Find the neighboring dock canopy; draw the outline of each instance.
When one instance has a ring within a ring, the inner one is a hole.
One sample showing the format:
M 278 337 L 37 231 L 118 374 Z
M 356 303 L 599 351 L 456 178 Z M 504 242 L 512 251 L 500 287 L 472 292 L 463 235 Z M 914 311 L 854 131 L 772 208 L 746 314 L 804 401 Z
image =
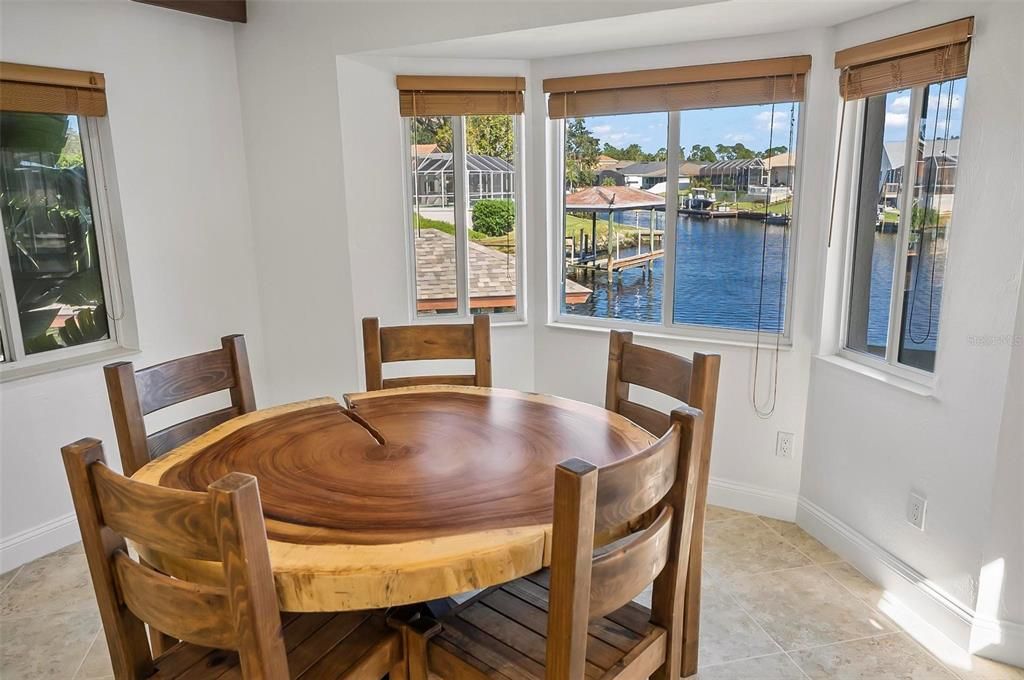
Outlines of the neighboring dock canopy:
M 565 210 L 571 212 L 592 213 L 609 211 L 624 210 L 664 208 L 665 204 L 665 197 L 646 191 L 623 186 L 600 186 L 584 188 L 565 196 Z

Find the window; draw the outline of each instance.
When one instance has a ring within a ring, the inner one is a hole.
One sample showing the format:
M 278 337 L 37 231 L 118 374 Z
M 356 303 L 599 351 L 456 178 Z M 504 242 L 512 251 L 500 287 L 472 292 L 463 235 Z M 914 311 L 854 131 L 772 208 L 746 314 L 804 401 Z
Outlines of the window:
M 609 319 L 719 334 L 740 332 L 785 335 L 797 164 L 797 142 L 804 70 L 810 61 L 798 57 L 666 70 L 630 74 L 628 79 L 615 78 L 618 74 L 553 80 L 577 81 L 550 85 L 549 117 L 560 119 L 563 167 L 562 264 L 559 307 L 565 319 Z M 607 77 L 611 81 L 642 82 L 647 78 L 680 79 L 681 84 L 616 88 L 614 99 L 600 91 L 581 93 L 579 89 Z M 711 81 L 691 69 L 719 69 L 729 66 L 732 74 L 747 72 L 746 78 Z
M 855 210 L 846 345 L 850 350 L 929 372 L 934 371 L 948 237 L 953 208 L 966 78 L 878 94 L 864 100 L 860 145 L 860 169 Z
M 400 77 L 408 164 L 407 195 L 411 227 L 414 280 L 414 317 L 463 317 L 483 313 L 521 319 L 520 277 L 522 248 L 520 168 L 522 92 L 468 90 L 472 96 L 459 95 L 453 105 L 442 92 L 431 89 L 431 77 Z M 443 87 L 494 87 L 493 78 L 444 79 Z M 519 87 L 518 79 L 496 79 L 513 83 L 498 83 L 498 87 Z M 426 113 L 440 112 L 447 115 L 417 115 L 421 109 Z M 411 80 L 422 86 L 426 80 L 427 88 L 412 88 Z
M 974 19 L 968 18 L 837 52 L 836 65 L 841 69 L 840 92 L 845 101 L 858 100 L 852 109 L 856 122 L 850 209 L 849 285 L 845 321 L 844 348 L 853 359 L 859 357 L 927 375 L 935 370 L 948 238 L 952 220 L 970 42 Z
M 564 168 L 565 172 L 563 309 L 566 314 L 629 320 L 661 324 L 664 277 L 663 261 L 666 207 L 667 155 L 669 115 L 665 112 L 570 119 L 565 122 Z M 634 139 L 642 136 L 643 146 L 636 142 L 616 148 L 614 141 Z
M 112 177 L 102 116 L 37 111 L 30 87 L 26 96 L 8 81 L 9 73 L 5 68 L 3 109 L 0 113 L 0 198 L 4 235 L 0 257 L 2 362 L 10 366 L 5 375 L 17 375 L 14 369 L 38 367 L 59 360 L 85 356 L 125 345 L 133 331 L 127 325 L 128 297 L 121 291 L 124 263 L 115 241 L 117 215 L 106 193 Z M 88 97 L 79 99 L 85 113 L 106 113 L 89 106 Z

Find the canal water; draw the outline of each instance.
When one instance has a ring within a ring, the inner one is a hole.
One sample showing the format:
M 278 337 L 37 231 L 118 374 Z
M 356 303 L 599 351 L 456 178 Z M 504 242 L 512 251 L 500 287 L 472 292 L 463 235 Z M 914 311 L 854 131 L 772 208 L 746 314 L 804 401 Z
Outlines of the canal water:
M 785 318 L 787 271 L 791 240 L 788 226 L 762 224 L 759 220 L 730 218 L 702 219 L 679 215 L 676 233 L 676 279 L 672 321 L 677 323 L 756 331 L 760 320 L 760 330 L 771 333 L 781 331 Z M 588 302 L 566 306 L 566 313 L 660 324 L 665 259 L 657 259 L 649 275 L 640 267 L 616 274 L 610 283 L 605 273 L 579 275 L 576 280 L 594 291 Z M 941 249 L 927 242 L 919 265 L 913 267 L 909 278 L 919 284 L 908 297 L 910 332 L 903 343 L 909 348 L 934 351 L 945 258 L 945 239 L 940 239 Z M 877 233 L 872 266 L 872 287 L 869 308 L 869 343 L 885 345 L 896 235 Z M 648 227 L 651 213 L 642 210 L 638 214 L 624 213 L 619 220 L 623 225 Z M 620 258 L 638 252 L 635 248 L 621 248 Z M 662 228 L 663 214 L 656 214 L 656 227 Z M 642 252 L 650 250 L 645 240 Z

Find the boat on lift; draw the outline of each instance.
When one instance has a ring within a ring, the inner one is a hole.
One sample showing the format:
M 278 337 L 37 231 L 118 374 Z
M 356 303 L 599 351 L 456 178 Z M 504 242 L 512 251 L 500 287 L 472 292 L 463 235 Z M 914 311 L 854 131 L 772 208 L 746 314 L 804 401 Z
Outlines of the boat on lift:
M 689 196 L 683 199 L 681 210 L 686 211 L 692 211 L 696 213 L 706 213 L 711 211 L 717 199 L 715 193 L 708 194 L 708 189 L 701 187 L 692 187 Z

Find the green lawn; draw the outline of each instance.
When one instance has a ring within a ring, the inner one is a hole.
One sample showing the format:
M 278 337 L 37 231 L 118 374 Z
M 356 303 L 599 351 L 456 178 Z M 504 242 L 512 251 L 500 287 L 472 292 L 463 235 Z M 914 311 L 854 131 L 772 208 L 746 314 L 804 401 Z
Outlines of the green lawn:
M 580 217 L 573 215 L 565 215 L 565 235 L 576 239 L 578 248 L 582 245 L 579 241 L 579 233 L 581 229 L 588 238 L 592 235 L 592 221 L 590 217 Z M 620 245 L 633 245 L 638 232 L 636 228 L 618 224 L 615 230 L 622 238 Z M 608 228 L 607 219 L 597 219 L 597 240 L 600 247 L 608 242 Z M 639 232 L 646 236 L 649 232 L 647 228 L 640 228 Z
M 419 228 L 430 228 L 438 230 L 451 235 L 455 235 L 455 225 L 448 222 L 424 217 L 420 214 L 418 224 Z M 477 241 L 483 241 L 490 238 L 488 235 L 478 231 L 470 230 L 469 235 L 470 239 Z M 417 224 L 416 217 L 414 214 L 412 222 L 415 229 Z

